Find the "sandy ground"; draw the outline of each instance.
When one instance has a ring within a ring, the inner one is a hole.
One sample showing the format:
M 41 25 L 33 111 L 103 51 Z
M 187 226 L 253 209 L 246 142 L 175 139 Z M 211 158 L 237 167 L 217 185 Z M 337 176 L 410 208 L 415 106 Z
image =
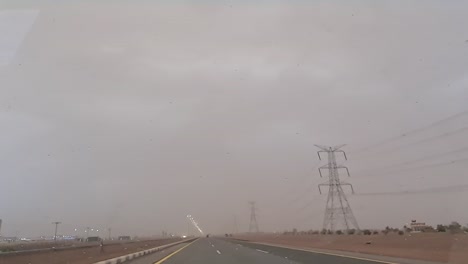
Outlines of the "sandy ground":
M 73 249 L 61 250 L 63 251 L 32 253 L 22 254 L 16 255 L 0 256 L 0 264 L 88 264 L 107 259 L 127 254 L 162 245 L 174 242 L 180 239 L 162 239 L 158 240 L 152 240 L 128 243 L 112 244 L 105 245 L 104 252 L 101 252 L 100 247 L 97 245 L 89 248 Z
M 0 251 L 23 250 L 36 249 L 45 248 L 49 248 L 55 246 L 55 242 L 45 241 L 40 241 L 36 242 L 32 242 L 12 243 L 0 243 Z M 80 242 L 68 241 L 66 242 L 58 242 L 57 245 L 58 246 L 62 247 L 71 246 L 74 244 L 78 244 Z
M 417 233 L 401 235 L 395 234 L 363 236 L 365 235 L 296 235 L 298 236 L 286 235 L 265 234 L 259 235 L 243 235 L 235 237 L 251 241 L 271 243 L 292 246 L 301 248 L 338 250 L 404 258 L 439 262 L 444 263 L 468 264 L 468 234 L 430 233 Z M 371 244 L 366 244 L 366 242 L 371 242 Z

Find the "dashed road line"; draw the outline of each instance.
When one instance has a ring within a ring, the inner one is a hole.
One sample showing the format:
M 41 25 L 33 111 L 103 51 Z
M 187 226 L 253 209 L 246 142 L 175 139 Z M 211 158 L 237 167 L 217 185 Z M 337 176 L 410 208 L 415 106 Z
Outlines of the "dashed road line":
M 270 252 L 262 250 L 258 249 L 255 250 L 257 251 L 268 254 Z
M 220 254 L 222 253 L 218 250 L 215 251 L 219 254 Z
M 282 245 L 278 245 L 258 243 L 258 244 L 262 244 L 268 246 L 283 248 L 299 251 L 309 252 L 318 254 L 334 256 L 345 258 L 361 260 L 378 263 L 389 264 L 397 264 L 399 263 L 393 262 L 385 261 L 368 258 L 361 257 L 357 257 L 339 254 L 313 250 L 308 249 L 304 249 L 287 246 Z

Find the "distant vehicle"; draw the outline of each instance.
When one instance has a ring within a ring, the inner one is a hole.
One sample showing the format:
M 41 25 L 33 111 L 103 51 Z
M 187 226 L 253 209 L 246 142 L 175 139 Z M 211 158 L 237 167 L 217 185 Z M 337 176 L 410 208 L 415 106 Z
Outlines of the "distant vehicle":
M 10 243 L 12 242 L 15 242 L 19 240 L 17 237 L 0 237 L 0 243 L 1 241 Z
M 86 240 L 86 242 L 98 242 L 102 240 L 100 237 L 95 236 L 93 237 L 88 237 Z
M 209 234 L 208 235 L 207 233 L 206 238 L 209 238 Z
M 119 235 L 118 240 L 124 241 L 131 240 L 131 237 L 129 236 L 120 236 Z

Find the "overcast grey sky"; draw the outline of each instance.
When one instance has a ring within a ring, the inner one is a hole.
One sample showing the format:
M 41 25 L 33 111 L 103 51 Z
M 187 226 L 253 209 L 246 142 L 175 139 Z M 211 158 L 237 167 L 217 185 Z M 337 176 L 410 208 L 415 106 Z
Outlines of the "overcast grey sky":
M 348 198 L 361 227 L 401 226 L 413 219 L 435 224 L 457 220 L 464 224 L 468 223 L 467 199 L 467 138 L 468 114 L 463 114 L 415 133 L 402 134 L 468 110 L 468 4 L 461 1 L 257 1 L 159 1 L 69 1 L 65 4 L 54 1 L 3 1 L 0 18 L 0 217 L 4 222 L 2 233 L 8 235 L 33 236 L 51 233 L 53 221 L 62 221 L 61 232 L 73 234 L 75 227 L 113 228 L 116 234 L 159 234 L 164 228 L 170 232 L 186 232 L 186 214 L 192 214 L 206 232 L 232 232 L 234 214 L 241 231 L 247 230 L 249 217 L 248 200 L 256 200 L 259 208 L 258 219 L 261 231 L 280 231 L 293 228 L 321 228 L 326 195 L 319 196 L 316 185 L 322 181 L 316 170 L 318 160 L 314 144 L 331 145 L 346 144 L 352 177 L 348 179 L 358 194 Z M 391 194 L 411 190 L 426 190 L 413 194 Z

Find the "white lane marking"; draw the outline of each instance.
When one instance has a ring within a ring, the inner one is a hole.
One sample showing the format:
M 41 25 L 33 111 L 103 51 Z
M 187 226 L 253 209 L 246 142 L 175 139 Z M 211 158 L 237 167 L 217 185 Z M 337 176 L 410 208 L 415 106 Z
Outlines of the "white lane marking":
M 238 244 L 237 245 L 241 247 L 243 246 L 239 244 Z
M 257 251 L 268 254 L 269 252 L 258 249 L 256 249 Z
M 220 254 L 222 253 L 218 250 L 215 251 L 219 254 Z
M 211 246 L 214 247 L 213 243 Z
M 356 257 L 338 254 L 331 253 L 320 251 L 305 249 L 290 247 L 282 245 L 273 244 L 263 243 L 258 243 L 257 241 L 257 244 L 259 244 L 276 247 L 283 248 L 285 248 L 293 250 L 308 252 L 310 252 L 318 254 L 328 255 L 340 257 L 345 258 L 349 258 L 354 259 L 367 261 L 379 263 L 388 264 L 400 264 L 396 262 L 390 262 L 379 260 L 367 258 Z

